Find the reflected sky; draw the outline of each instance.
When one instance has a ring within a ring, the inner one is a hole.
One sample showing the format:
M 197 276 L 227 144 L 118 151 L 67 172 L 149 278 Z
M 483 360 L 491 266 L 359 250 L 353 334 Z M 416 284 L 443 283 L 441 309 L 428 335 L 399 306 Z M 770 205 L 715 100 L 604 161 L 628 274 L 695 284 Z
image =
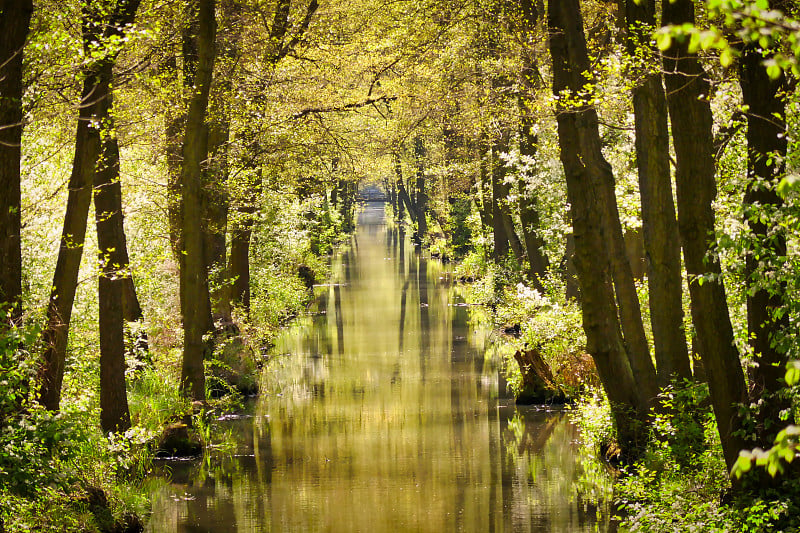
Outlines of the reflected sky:
M 446 267 L 415 249 L 403 229 L 385 225 L 383 204 L 369 204 L 360 212 L 358 229 L 349 246 L 333 259 L 333 283 L 317 287 L 312 312 L 283 335 L 262 378 L 263 393 L 244 415 L 219 422 L 220 430 L 231 432 L 236 443 L 231 453 L 213 454 L 204 461 L 170 463 L 171 478 L 157 490 L 148 532 L 304 531 L 315 532 L 558 532 L 607 531 L 594 504 L 583 500 L 574 487 L 580 472 L 574 428 L 561 413 L 515 408 L 499 386 L 497 362 L 485 354 L 489 329 L 475 325 L 474 309 L 462 305 Z

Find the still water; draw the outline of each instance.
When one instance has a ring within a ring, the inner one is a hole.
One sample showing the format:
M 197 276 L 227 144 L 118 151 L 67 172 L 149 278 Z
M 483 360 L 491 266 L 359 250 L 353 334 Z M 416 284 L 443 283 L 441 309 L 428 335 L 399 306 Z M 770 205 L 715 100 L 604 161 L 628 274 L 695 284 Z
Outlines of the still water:
M 168 463 L 169 482 L 159 487 L 147 531 L 161 532 L 562 532 L 607 531 L 607 522 L 579 489 L 582 469 L 576 453 L 577 432 L 561 412 L 515 407 L 506 394 L 495 360 L 486 349 L 490 329 L 479 324 L 475 309 L 463 305 L 444 265 L 416 251 L 403 231 L 386 227 L 383 204 L 369 204 L 360 211 L 358 229 L 349 247 L 333 259 L 333 284 L 316 288 L 316 300 L 311 313 L 283 335 L 263 376 L 261 396 L 242 414 L 219 422 L 220 430 L 229 432 L 234 448 L 201 461 Z

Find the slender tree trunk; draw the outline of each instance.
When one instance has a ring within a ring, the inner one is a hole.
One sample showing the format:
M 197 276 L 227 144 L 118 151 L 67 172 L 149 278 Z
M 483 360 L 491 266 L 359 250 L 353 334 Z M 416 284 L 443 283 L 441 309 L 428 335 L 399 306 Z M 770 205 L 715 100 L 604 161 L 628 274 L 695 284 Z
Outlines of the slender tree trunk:
M 616 205 L 608 192 L 609 181 L 613 182 L 610 167 L 601 155 L 597 115 L 593 107 L 586 103 L 568 108 L 558 102 L 557 117 L 561 158 L 565 170 L 575 238 L 575 263 L 581 286 L 582 307 L 588 350 L 595 360 L 601 380 L 611 403 L 621 447 L 625 454 L 634 454 L 646 441 L 646 429 L 644 425 L 655 390 L 655 372 L 649 359 L 649 352 L 635 352 L 623 339 L 612 283 L 615 267 L 612 255 L 617 253 L 614 231 L 622 241 L 621 228 L 611 220 Z M 557 96 L 567 89 L 578 95 L 587 81 L 586 76 L 589 66 L 579 0 L 550 2 L 548 25 L 550 30 L 550 47 L 553 65 L 553 92 Z M 623 252 L 622 260 L 627 262 Z
M 416 223 L 416 209 L 412 202 L 410 197 L 405 187 L 402 172 L 402 167 L 399 153 L 394 153 L 394 166 L 396 178 L 395 182 L 397 187 L 399 200 L 399 214 L 401 221 L 403 218 L 403 206 L 408 213 L 413 223 Z
M 214 289 L 212 293 L 213 319 L 224 324 L 232 324 L 231 292 L 226 264 L 226 235 L 228 231 L 230 205 L 229 184 L 229 159 L 228 146 L 230 139 L 231 106 L 230 101 L 240 45 L 242 24 L 240 4 L 232 0 L 221 0 L 220 5 L 221 21 L 220 25 L 222 29 L 218 35 L 220 68 L 219 80 L 212 92 L 211 111 L 212 118 L 209 139 L 210 164 L 206 174 L 205 187 L 208 218 L 208 230 L 206 247 L 208 251 L 209 270 L 212 277 Z
M 791 400 L 775 395 L 784 386 L 783 382 L 788 356 L 780 335 L 786 335 L 790 328 L 788 312 L 776 317 L 776 311 L 785 306 L 787 297 L 785 282 L 780 281 L 782 268 L 787 254 L 786 231 L 770 219 L 783 204 L 776 188 L 785 170 L 784 162 L 787 151 L 785 103 L 780 93 L 788 89 L 783 73 L 775 80 L 770 79 L 763 64 L 765 57 L 763 51 L 754 44 L 745 47 L 741 62 L 740 80 L 747 113 L 748 184 L 745 196 L 746 221 L 752 233 L 755 249 L 749 252 L 746 259 L 748 332 L 755 363 L 749 367 L 749 395 L 752 402 L 761 403 L 757 417 L 757 444 L 764 447 L 771 446 L 778 431 L 785 425 L 780 418 L 781 411 L 791 412 Z M 766 214 L 766 223 L 762 218 Z
M 119 146 L 116 136 L 111 136 L 102 143 L 103 161 L 95 175 L 94 182 L 95 192 L 94 196 L 96 205 L 98 200 L 98 187 L 101 187 L 101 196 L 107 196 L 103 192 L 108 191 L 108 199 L 104 201 L 104 211 L 112 215 L 110 221 L 113 226 L 110 230 L 113 234 L 113 239 L 107 249 L 113 248 L 115 256 L 114 262 L 117 267 L 115 275 L 120 278 L 123 320 L 128 323 L 141 322 L 144 318 L 130 267 L 130 261 L 124 229 L 124 215 L 122 207 L 122 194 L 119 176 Z M 142 352 L 146 352 L 149 348 L 148 336 L 144 329 L 137 329 L 135 338 L 126 340 L 126 344 L 130 353 L 135 356 L 140 356 Z M 113 127 L 113 120 L 109 117 L 109 127 Z M 108 226 L 103 223 L 103 229 Z M 101 226 L 98 224 L 98 233 Z
M 105 50 L 104 42 L 111 37 L 123 38 L 123 28 L 133 20 L 140 1 L 115 4 L 109 14 L 108 7 L 90 3 L 84 6 L 83 23 L 83 42 L 87 56 L 105 53 L 103 57 L 86 67 L 76 135 L 75 156 L 68 186 L 69 192 L 62 236 L 47 313 L 47 325 L 42 335 L 44 350 L 39 373 L 41 405 L 50 410 L 59 410 L 70 319 L 77 287 L 77 281 L 83 249 L 95 171 L 101 156 L 101 131 L 107 122 L 111 78 L 117 52 Z
M 227 275 L 226 266 L 226 235 L 228 227 L 229 198 L 227 190 L 228 173 L 227 148 L 229 137 L 229 119 L 225 110 L 219 109 L 225 105 L 221 103 L 217 107 L 214 114 L 217 118 L 212 124 L 209 135 L 209 144 L 210 166 L 205 174 L 204 195 L 205 210 L 208 218 L 205 247 L 207 254 L 209 275 L 214 288 L 211 294 L 213 319 L 227 325 L 232 321 L 230 304 L 225 279 Z
M 518 97 L 518 105 L 520 113 L 520 125 L 519 146 L 521 155 L 535 158 L 538 150 L 538 138 L 535 132 L 536 119 L 530 107 L 531 103 L 529 96 L 541 85 L 537 62 L 534 57 L 534 37 L 541 12 L 538 6 L 531 0 L 523 0 L 519 3 L 521 35 L 525 44 L 522 54 L 522 69 L 520 73 L 520 85 L 524 88 Z M 540 218 L 535 194 L 528 190 L 527 181 L 523 177 L 519 182 L 519 201 L 520 217 L 528 264 L 528 277 L 535 288 L 543 293 L 544 288 L 541 281 L 545 276 L 550 263 L 544 252 L 544 241 L 539 235 Z
M 418 237 L 421 242 L 427 234 L 427 214 L 428 198 L 426 190 L 426 185 L 424 169 L 425 148 L 421 137 L 416 137 L 414 143 L 414 153 L 416 165 L 416 214 L 418 233 Z
M 260 168 L 257 173 L 257 185 L 252 194 L 247 194 L 236 208 L 239 216 L 231 232 L 231 248 L 228 266 L 230 289 L 230 302 L 241 303 L 249 315 L 250 305 L 250 277 L 249 254 L 253 223 L 253 217 L 257 210 L 256 201 L 260 195 L 262 179 Z M 288 43 L 286 37 L 290 22 L 291 0 L 279 0 L 276 6 L 268 42 L 270 46 L 265 58 L 267 68 L 274 70 L 282 58 L 294 50 L 302 38 L 319 6 L 317 0 L 311 0 L 307 6 L 305 15 Z M 339 206 L 338 191 L 334 188 L 331 197 L 331 203 L 335 206 Z M 255 150 L 259 144 L 255 139 L 252 143 Z M 334 160 L 334 174 L 339 162 Z M 232 5 L 225 9 L 238 9 Z
M 181 388 L 186 395 L 196 400 L 205 400 L 204 360 L 210 351 L 210 346 L 204 338 L 210 330 L 210 303 L 203 226 L 204 219 L 202 194 L 203 170 L 202 166 L 208 157 L 208 129 L 205 121 L 215 56 L 215 38 L 216 28 L 214 0 L 198 0 L 196 4 L 198 27 L 197 39 L 198 59 L 195 81 L 196 90 L 190 100 L 183 150 L 182 184 L 183 218 L 184 293 L 182 309 L 184 328 L 184 343 Z
M 711 205 L 716 196 L 715 167 L 713 157 L 712 116 L 708 99 L 709 85 L 707 77 L 695 54 L 688 53 L 688 44 L 675 40 L 664 55 L 665 79 L 677 166 L 676 176 L 677 188 L 678 220 L 691 299 L 691 311 L 701 356 L 707 374 L 712 401 L 720 434 L 726 465 L 731 468 L 746 442 L 740 435 L 742 424 L 737 405 L 748 400 L 744 377 L 733 335 L 719 261 L 713 250 L 715 214 Z M 662 3 L 662 24 L 694 24 L 694 3 L 689 0 Z
M 103 79 L 101 72 L 88 72 L 85 79 L 76 135 L 75 157 L 68 187 L 69 192 L 62 236 L 47 313 L 47 325 L 42 336 L 45 351 L 39 377 L 41 383 L 40 400 L 43 406 L 51 410 L 58 410 L 63 377 L 69 326 L 77 285 L 77 281 L 85 237 L 88 213 L 91 197 L 94 169 L 100 153 L 100 136 L 96 114 L 97 102 L 92 100 L 104 97 L 108 92 L 109 79 Z M 106 71 L 110 77 L 110 66 Z
M 539 214 L 536 199 L 527 195 L 531 194 L 527 190 L 524 180 L 519 183 L 520 189 L 520 217 L 525 245 L 526 254 L 528 258 L 528 277 L 533 285 L 541 293 L 544 289 L 542 281 L 546 275 L 549 267 L 549 261 L 544 251 L 544 240 L 539 236 L 538 229 L 540 225 Z
M 494 260 L 498 261 L 506 257 L 512 248 L 512 240 L 517 235 L 513 231 L 513 227 L 506 218 L 506 204 L 511 186 L 505 183 L 505 167 L 502 162 L 499 155 L 502 151 L 507 150 L 507 141 L 502 140 L 492 146 L 491 156 L 492 214 L 492 228 L 494 243 Z M 514 234 L 509 233 L 510 228 Z M 518 251 L 514 250 L 515 256 Z
M 112 96 L 110 92 L 106 99 L 98 105 L 105 108 L 100 112 L 107 117 L 101 148 L 102 154 L 94 175 L 94 199 L 100 273 L 98 281 L 100 355 L 100 390 L 101 426 L 104 432 L 125 432 L 131 425 L 127 399 L 125 373 L 124 291 L 127 281 L 131 281 L 123 223 L 118 143 L 112 113 Z
M 7 323 L 0 325 L 0 330 L 8 325 L 19 324 L 22 316 L 21 208 L 21 143 L 23 128 L 23 117 L 22 98 L 24 90 L 23 69 L 23 50 L 28 33 L 33 6 L 31 0 L 0 0 L 0 80 L 0 190 L 4 192 L 0 196 L 0 303 L 10 304 Z
M 399 221 L 399 201 L 396 184 L 394 180 L 386 184 L 389 191 L 393 217 L 395 221 Z M 388 178 L 386 182 L 389 182 Z
M 262 189 L 262 173 L 260 169 L 255 173 L 254 181 L 247 189 L 247 198 L 235 205 L 236 214 L 231 233 L 231 246 L 228 269 L 231 286 L 231 299 L 234 304 L 241 304 L 248 314 L 250 310 L 250 273 L 249 252 L 256 205 Z
M 231 301 L 235 304 L 240 304 L 249 315 L 250 307 L 250 284 L 249 251 L 252 232 L 252 220 L 244 220 L 234 227 L 231 233 L 231 248 L 228 267 L 229 274 L 232 278 L 231 285 Z M 239 214 L 252 218 L 253 212 L 249 213 L 242 209 Z
M 673 196 L 669 163 L 669 145 L 666 98 L 660 73 L 646 73 L 642 82 L 633 89 L 633 100 L 636 136 L 636 150 L 642 208 L 643 230 L 647 266 L 651 321 L 657 370 L 658 386 L 665 387 L 673 378 L 684 379 L 691 378 L 689 356 L 683 324 L 682 289 L 679 236 Z M 640 1 L 626 0 L 625 5 L 628 29 L 627 51 L 634 57 L 638 47 L 649 47 L 650 30 L 641 30 L 655 25 L 655 0 Z
M 182 151 L 183 133 L 185 129 L 185 106 L 182 100 L 176 105 L 171 102 L 164 102 L 165 108 L 165 146 L 167 169 L 167 194 L 168 220 L 170 236 L 170 244 L 174 259 L 180 262 L 182 246 L 181 225 L 182 216 L 181 207 L 181 183 Z M 177 57 L 171 50 L 166 62 L 162 68 L 163 74 L 175 91 L 179 85 L 179 75 Z M 188 65 L 191 59 L 184 54 L 184 65 Z
M 478 177 L 479 197 L 479 214 L 482 225 L 482 235 L 487 236 L 489 231 L 493 231 L 494 226 L 493 217 L 492 186 L 488 160 L 490 159 L 489 150 L 485 143 L 481 142 L 478 145 L 479 171 Z

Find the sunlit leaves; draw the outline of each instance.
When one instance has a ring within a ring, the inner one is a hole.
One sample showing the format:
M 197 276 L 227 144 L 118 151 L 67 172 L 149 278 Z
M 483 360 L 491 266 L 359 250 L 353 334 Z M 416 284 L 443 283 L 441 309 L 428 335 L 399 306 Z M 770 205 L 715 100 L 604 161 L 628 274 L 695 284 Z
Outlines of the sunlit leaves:
M 688 38 L 688 52 L 693 53 L 700 51 L 718 51 L 720 64 L 728 68 L 740 54 L 739 49 L 731 45 L 726 35 L 732 31 L 738 39 L 745 43 L 752 43 L 763 49 L 773 49 L 776 53 L 765 61 L 768 75 L 775 80 L 784 71 L 791 72 L 795 77 L 800 76 L 800 67 L 797 62 L 800 55 L 800 23 L 780 11 L 770 9 L 768 0 L 758 0 L 747 2 L 736 0 L 708 0 L 707 5 L 710 24 L 707 29 L 690 24 L 662 27 L 655 35 L 658 47 L 663 51 L 669 49 L 675 40 L 684 43 Z M 718 25 L 718 21 L 722 21 L 722 26 Z
M 785 465 L 793 462 L 800 454 L 800 426 L 791 424 L 781 430 L 775 438 L 773 446 L 767 450 L 756 448 L 752 450 L 741 450 L 732 471 L 733 475 L 740 477 L 755 467 L 765 468 L 772 478 L 785 471 Z M 793 360 L 787 363 L 785 378 L 787 386 L 792 387 L 800 383 L 800 360 Z
M 794 386 L 800 382 L 800 361 L 794 360 L 787 363 L 787 369 L 785 377 L 786 384 L 789 386 Z
M 779 432 L 775 440 L 774 446 L 767 450 L 756 448 L 752 450 L 742 450 L 732 470 L 733 475 L 740 477 L 750 471 L 754 466 L 766 469 L 770 476 L 774 477 L 785 472 L 785 464 L 789 464 L 797 458 L 800 447 L 797 440 L 800 436 L 800 426 L 790 425 Z
M 783 178 L 780 182 L 777 187 L 777 191 L 780 196 L 784 199 L 788 197 L 790 193 L 800 190 L 800 174 L 789 174 Z

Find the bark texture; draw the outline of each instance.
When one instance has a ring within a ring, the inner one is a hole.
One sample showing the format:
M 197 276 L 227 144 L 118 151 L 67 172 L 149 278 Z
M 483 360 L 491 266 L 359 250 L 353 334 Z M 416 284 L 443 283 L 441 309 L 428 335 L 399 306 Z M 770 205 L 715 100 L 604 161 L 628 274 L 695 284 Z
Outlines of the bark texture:
M 21 194 L 20 181 L 21 141 L 23 129 L 23 115 L 22 98 L 24 89 L 23 80 L 23 50 L 28 33 L 33 6 L 31 0 L 0 0 L 0 192 L 0 278 L 0 303 L 10 304 L 9 323 L 19 323 L 22 313 L 21 303 L 22 283 L 21 242 Z
M 575 264 L 581 287 L 583 326 L 587 336 L 587 349 L 594 359 L 601 380 L 611 403 L 621 446 L 626 454 L 632 455 L 645 443 L 646 435 L 644 425 L 655 390 L 655 374 L 648 351 L 637 351 L 628 338 L 623 338 L 612 279 L 617 282 L 617 296 L 622 299 L 619 294 L 621 262 L 627 263 L 624 253 L 615 258 L 622 236 L 617 213 L 616 224 L 613 220 L 617 204 L 609 194 L 609 182 L 613 194 L 613 175 L 600 150 L 599 127 L 595 109 L 586 103 L 566 108 L 559 99 L 557 111 L 558 133 L 571 210 L 575 244 Z M 553 69 L 553 93 L 559 97 L 566 89 L 577 95 L 585 84 L 589 65 L 580 6 L 577 0 L 549 3 L 548 22 Z M 626 315 L 620 307 L 623 323 Z
M 184 340 L 181 387 L 184 394 L 196 400 L 205 401 L 204 361 L 211 348 L 205 337 L 210 331 L 210 304 L 203 224 L 204 220 L 202 191 L 203 179 L 203 164 L 208 156 L 208 128 L 206 124 L 206 117 L 215 56 L 216 42 L 215 0 L 198 0 L 196 4 L 198 25 L 197 41 L 198 59 L 194 93 L 188 109 L 183 149 L 183 164 L 181 173 L 183 214 L 182 222 L 183 248 L 184 293 L 182 301 Z
M 706 74 L 695 55 L 688 52 L 687 44 L 675 40 L 664 54 L 665 82 L 677 167 L 676 173 L 678 220 L 691 299 L 691 311 L 701 357 L 708 381 L 727 466 L 732 467 L 740 450 L 746 447 L 744 439 L 736 434 L 742 427 L 737 405 L 747 400 L 744 377 L 733 335 L 719 261 L 713 250 L 715 214 L 711 205 L 716 196 L 715 168 L 713 156 L 712 115 L 708 98 L 709 84 Z M 694 3 L 689 0 L 662 3 L 662 24 L 694 23 Z
M 658 386 L 665 387 L 673 378 L 684 379 L 691 378 L 689 355 L 683 324 L 682 289 L 679 234 L 673 196 L 669 160 L 669 146 L 667 104 L 660 72 L 645 72 L 641 81 L 633 90 L 637 164 L 641 198 L 644 241 L 648 279 L 650 313 L 657 370 Z M 650 46 L 650 29 L 655 25 L 655 0 L 639 1 L 625 0 L 625 12 L 628 29 L 627 48 L 633 58 L 638 47 L 647 47 L 652 54 L 656 53 Z
M 127 281 L 131 281 L 126 243 L 123 227 L 122 200 L 119 171 L 119 151 L 111 113 L 113 94 L 109 94 L 102 104 L 107 107 L 104 114 L 108 117 L 106 124 L 107 131 L 101 145 L 102 154 L 94 176 L 94 200 L 100 270 L 98 282 L 100 360 L 100 390 L 101 426 L 104 432 L 123 432 L 132 427 L 127 399 L 125 373 L 126 369 L 124 323 L 124 291 Z
M 787 151 L 785 103 L 780 93 L 788 89 L 784 75 L 770 79 L 762 62 L 767 58 L 756 45 L 751 44 L 744 48 L 741 62 L 740 79 L 744 101 L 749 108 L 747 112 L 748 185 L 745 195 L 746 221 L 753 236 L 753 247 L 746 259 L 746 272 L 748 288 L 747 311 L 749 337 L 756 364 L 749 368 L 749 395 L 752 403 L 762 401 L 757 416 L 757 444 L 766 447 L 771 446 L 777 433 L 784 425 L 779 416 L 782 410 L 791 408 L 791 401 L 775 395 L 782 387 L 788 356 L 779 336 L 789 330 L 789 316 L 785 313 L 776 317 L 776 311 L 786 305 L 786 284 L 781 279 L 781 269 L 787 254 L 786 231 L 770 220 L 784 203 L 775 190 L 785 171 L 784 161 Z
M 228 273 L 231 285 L 231 300 L 233 304 L 241 305 L 248 314 L 250 309 L 250 274 L 249 253 L 252 230 L 254 223 L 255 207 L 262 188 L 262 175 L 260 170 L 255 173 L 255 177 L 245 193 L 247 197 L 242 202 L 235 204 L 234 209 L 236 213 L 231 232 L 231 247 L 228 265 Z

